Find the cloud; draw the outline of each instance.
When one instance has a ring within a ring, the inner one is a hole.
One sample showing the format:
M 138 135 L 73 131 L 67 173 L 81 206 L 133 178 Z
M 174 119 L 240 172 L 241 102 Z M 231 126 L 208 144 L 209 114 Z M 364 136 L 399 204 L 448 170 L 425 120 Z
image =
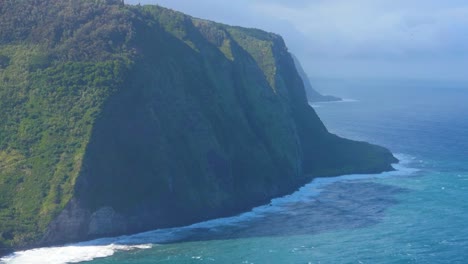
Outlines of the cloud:
M 390 59 L 394 57 L 421 56 L 448 52 L 452 47 L 463 43 L 461 37 L 463 31 L 456 30 L 456 28 L 462 29 L 468 27 L 468 7 L 444 7 L 428 4 L 429 8 L 424 6 L 430 1 L 421 1 L 420 5 L 408 5 L 396 2 L 391 5 L 389 1 L 363 0 L 332 1 L 312 1 L 306 6 L 299 8 L 283 4 L 261 1 L 256 2 L 254 7 L 257 12 L 270 17 L 277 17 L 292 24 L 300 32 L 309 38 L 310 45 L 309 52 L 316 55 L 349 57 L 353 58 L 360 57 L 368 58 L 383 57 Z
M 464 34 L 468 27 L 468 2 L 457 0 L 444 1 L 436 0 L 260 0 L 238 0 L 234 1 L 214 0 L 146 0 L 141 3 L 156 3 L 179 10 L 192 15 L 230 24 L 260 28 L 283 35 L 289 47 L 302 61 L 307 71 L 313 76 L 343 76 L 353 74 L 366 77 L 400 77 L 413 74 L 422 77 L 446 76 L 448 78 L 466 78 L 460 67 L 468 68 L 468 34 Z

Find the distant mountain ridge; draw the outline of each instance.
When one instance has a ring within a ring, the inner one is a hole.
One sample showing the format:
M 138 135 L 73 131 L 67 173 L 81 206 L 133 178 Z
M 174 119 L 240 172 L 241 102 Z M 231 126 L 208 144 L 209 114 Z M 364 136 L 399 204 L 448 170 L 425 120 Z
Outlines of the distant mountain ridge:
M 329 95 L 323 95 L 321 94 L 313 88 L 310 82 L 310 80 L 308 76 L 305 72 L 298 58 L 293 54 L 291 54 L 291 55 L 294 60 L 295 65 L 298 72 L 300 76 L 303 81 L 308 101 L 311 102 L 326 102 L 339 101 L 343 100 L 341 98 Z
M 0 161 L 0 246 L 3 250 L 55 244 L 137 232 L 158 228 L 184 225 L 208 219 L 235 214 L 267 202 L 272 198 L 287 194 L 315 177 L 354 173 L 375 173 L 392 169 L 391 163 L 398 162 L 387 149 L 367 143 L 344 139 L 329 133 L 307 101 L 303 83 L 281 36 L 259 30 L 230 26 L 195 18 L 157 6 L 128 6 L 116 0 L 75 1 L 25 0 L 21 1 L 4 1 L 0 7 Z

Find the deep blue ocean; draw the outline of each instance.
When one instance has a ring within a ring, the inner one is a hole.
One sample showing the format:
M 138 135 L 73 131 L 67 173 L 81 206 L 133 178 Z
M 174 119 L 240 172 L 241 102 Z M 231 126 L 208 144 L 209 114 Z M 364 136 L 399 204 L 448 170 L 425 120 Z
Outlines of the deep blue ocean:
M 84 261 L 89 264 L 200 263 L 422 263 L 468 263 L 468 84 L 457 82 L 403 81 L 353 81 L 324 80 L 312 82 L 316 88 L 325 93 L 346 98 L 344 102 L 312 104 L 330 131 L 344 137 L 379 144 L 389 148 L 401 161 L 394 172 L 375 175 L 353 175 L 315 180 L 289 196 L 273 200 L 271 204 L 259 207 L 250 212 L 234 217 L 214 220 L 186 227 L 160 230 L 124 237 L 104 239 L 60 247 L 38 249 L 18 253 L 3 260 L 9 263 L 80 263 Z

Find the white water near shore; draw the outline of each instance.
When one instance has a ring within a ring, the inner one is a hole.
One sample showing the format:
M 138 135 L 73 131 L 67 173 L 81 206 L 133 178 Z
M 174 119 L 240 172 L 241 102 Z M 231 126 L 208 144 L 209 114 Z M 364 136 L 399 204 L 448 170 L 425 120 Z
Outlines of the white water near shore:
M 333 101 L 315 102 L 309 102 L 309 105 L 314 108 L 322 107 L 324 105 L 329 104 L 342 103 L 346 103 L 359 102 L 358 100 L 349 98 L 342 98 L 341 100 L 337 101 Z
M 298 202 L 304 202 L 311 201 L 319 195 L 325 186 L 338 182 L 388 177 L 405 176 L 411 175 L 419 170 L 411 168 L 408 165 L 414 162 L 413 158 L 405 155 L 396 155 L 400 162 L 394 165 L 395 171 L 380 173 L 382 174 L 362 174 L 346 175 L 334 177 L 318 178 L 314 179 L 311 183 L 307 184 L 292 194 L 271 200 L 270 204 L 265 205 L 254 208 L 250 211 L 236 216 L 216 219 L 194 224 L 189 226 L 156 230 L 133 235 L 99 239 L 90 241 L 55 247 L 48 247 L 16 252 L 4 258 L 0 259 L 0 263 L 15 264 L 19 263 L 24 264 L 46 263 L 55 264 L 76 263 L 111 256 L 119 251 L 142 250 L 150 248 L 155 244 L 182 240 L 198 229 L 217 230 L 215 229 L 233 225 L 240 225 L 245 222 L 258 218 L 264 217 L 268 214 L 284 210 L 288 205 Z

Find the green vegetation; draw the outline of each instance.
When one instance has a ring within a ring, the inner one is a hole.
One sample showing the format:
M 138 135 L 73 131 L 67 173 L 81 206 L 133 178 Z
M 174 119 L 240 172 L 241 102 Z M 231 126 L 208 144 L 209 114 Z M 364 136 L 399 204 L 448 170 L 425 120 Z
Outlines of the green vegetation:
M 58 63 L 43 69 L 37 67 L 39 61 L 41 66 L 45 56 L 41 56 L 42 49 L 26 46 L 9 46 L 2 50 L 12 54 L 11 65 L 0 73 L 0 102 L 2 126 L 0 128 L 0 209 L 0 230 L 4 231 L 3 239 L 12 238 L 14 244 L 37 239 L 37 230 L 44 230 L 52 217 L 62 209 L 73 194 L 73 185 L 80 170 L 82 158 L 96 117 L 99 113 L 104 100 L 121 84 L 126 65 L 119 61 L 108 61 L 92 63 L 76 62 Z
M 50 221 L 62 210 L 72 196 L 75 182 L 81 169 L 83 156 L 96 118 L 99 114 L 106 99 L 121 86 L 126 72 L 129 68 L 129 54 L 115 52 L 123 49 L 124 43 L 118 48 L 109 47 L 110 42 L 125 43 L 125 39 L 119 40 L 120 29 L 129 26 L 122 22 L 123 17 L 118 11 L 120 7 L 101 1 L 81 1 L 67 6 L 63 3 L 48 3 L 51 1 L 39 1 L 36 5 L 29 1 L 7 1 L 1 6 L 0 31 L 0 119 L 2 123 L 0 127 L 0 243 L 9 246 L 24 245 L 38 240 Z M 99 21 L 99 12 L 108 13 L 113 19 L 105 22 Z M 95 38 L 95 42 L 82 37 L 83 31 Z M 49 36 L 61 32 L 61 35 Z
M 275 77 L 277 69 L 276 70 L 277 64 L 274 53 L 274 46 L 276 42 L 281 39 L 279 36 L 272 33 L 268 33 L 257 29 L 246 29 L 238 27 L 229 27 L 228 30 L 231 35 L 241 47 L 247 51 L 255 60 L 260 68 L 263 72 L 268 82 L 273 89 L 277 88 L 276 87 L 276 82 Z
M 126 222 L 126 227 L 103 234 L 110 235 L 147 230 L 151 228 L 186 224 L 201 220 L 235 213 L 265 202 L 273 197 L 290 192 L 314 176 L 356 172 L 375 172 L 388 169 L 394 160 L 388 150 L 368 144 L 341 139 L 328 133 L 313 110 L 307 105 L 303 84 L 280 36 L 254 29 L 243 29 L 194 18 L 156 6 L 126 6 L 116 0 L 72 1 L 25 0 L 21 1 L 4 1 L 0 7 L 0 143 L 0 247 L 29 246 L 41 241 L 53 220 L 75 199 L 89 215 L 105 205 L 114 208 Z M 45 238 L 52 243 L 68 241 L 69 237 L 84 239 L 97 235 L 57 222 L 54 233 Z M 79 226 L 87 227 L 90 219 L 80 219 Z

